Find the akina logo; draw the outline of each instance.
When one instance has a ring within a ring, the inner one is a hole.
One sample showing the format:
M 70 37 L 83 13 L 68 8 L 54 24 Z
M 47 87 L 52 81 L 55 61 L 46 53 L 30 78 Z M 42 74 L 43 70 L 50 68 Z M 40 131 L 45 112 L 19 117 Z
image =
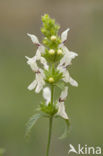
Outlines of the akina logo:
M 83 146 L 79 144 L 78 145 L 76 149 L 71 143 L 69 146 L 70 148 L 68 152 L 68 154 L 72 153 L 79 154 L 88 155 L 86 154 L 91 155 L 91 154 L 94 155 L 98 155 L 102 154 L 102 150 L 101 147 L 97 146 L 97 147 L 90 146 L 92 147 L 90 147 L 86 145 Z

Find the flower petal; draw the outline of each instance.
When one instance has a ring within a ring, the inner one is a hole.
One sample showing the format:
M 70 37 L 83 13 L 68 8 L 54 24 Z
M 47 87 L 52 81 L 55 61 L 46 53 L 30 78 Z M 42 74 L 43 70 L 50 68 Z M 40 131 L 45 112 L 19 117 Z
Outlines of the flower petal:
M 63 100 L 65 100 L 68 94 L 68 87 L 65 87 L 63 91 L 61 93 L 60 98 Z
M 48 70 L 49 66 L 48 67 L 47 62 L 45 58 L 44 57 L 40 57 L 40 61 L 43 65 L 44 67 L 44 69 Z
M 63 80 L 67 83 L 69 82 L 70 76 L 68 70 L 65 69 L 63 72 L 63 76 L 64 76 Z
M 58 102 L 58 110 L 57 115 L 58 115 L 65 119 L 69 119 L 67 114 L 65 110 L 65 107 L 64 102 Z
M 67 83 L 69 82 L 72 86 L 78 87 L 78 85 L 77 81 L 74 80 L 70 75 L 68 71 L 68 70 L 65 69 L 63 72 L 63 76 L 64 76 L 63 80 Z
M 64 54 L 63 58 L 60 60 L 60 64 L 63 65 L 64 63 L 66 67 L 67 66 L 71 64 L 72 59 L 74 59 L 77 55 L 78 57 L 78 54 L 74 52 L 67 50 L 69 49 L 65 46 L 62 46 L 62 47 Z
M 42 72 L 42 69 L 39 69 L 40 73 L 37 73 L 36 76 L 37 86 L 35 92 L 38 93 L 42 90 L 44 85 L 45 85 L 44 76 Z
M 63 32 L 62 31 L 61 37 L 61 41 L 64 42 L 67 40 L 68 31 L 71 30 L 69 28 L 67 29 Z
M 36 93 L 38 93 L 43 89 L 43 85 L 42 84 L 38 84 L 35 90 Z
M 78 82 L 74 80 L 74 79 L 70 77 L 69 82 L 72 86 L 78 87 Z
M 39 60 L 41 56 L 41 53 L 42 55 L 45 51 L 45 47 L 42 45 L 40 45 L 37 50 L 36 55 L 36 59 Z
M 34 44 L 40 45 L 38 38 L 34 35 L 32 34 L 27 33 L 27 34 L 31 39 Z
M 30 58 L 26 56 L 25 56 L 27 59 L 27 64 L 29 64 L 31 68 L 34 72 L 38 70 L 39 69 L 36 62 L 36 56 L 35 56 L 31 58 Z
M 47 106 L 48 105 L 51 99 L 51 92 L 49 88 L 47 87 L 43 89 L 43 96 L 46 101 Z
M 37 85 L 37 81 L 35 79 L 28 87 L 29 90 L 33 90 L 36 86 Z

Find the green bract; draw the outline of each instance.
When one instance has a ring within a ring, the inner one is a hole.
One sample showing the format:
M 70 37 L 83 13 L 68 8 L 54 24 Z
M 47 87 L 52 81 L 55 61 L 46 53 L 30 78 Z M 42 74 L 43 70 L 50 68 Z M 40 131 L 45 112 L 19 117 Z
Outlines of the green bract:
M 60 60 L 63 56 L 63 54 L 58 54 L 58 49 L 45 49 L 45 53 L 41 55 L 50 63 L 55 63 Z
M 40 106 L 41 110 L 42 111 L 47 114 L 49 115 L 53 115 L 57 113 L 58 110 L 56 106 L 56 103 L 52 106 L 50 102 L 47 106 L 45 103 L 46 102 L 42 102 Z
M 45 70 L 44 72 L 46 77 L 45 80 L 48 84 L 49 83 L 52 83 L 50 82 L 49 79 L 52 78 L 54 79 L 54 82 L 51 82 L 54 84 L 55 84 L 60 80 L 63 78 L 63 74 L 59 72 L 60 71 L 54 68 L 56 67 L 53 67 L 49 68 L 49 70 Z
M 43 27 L 41 28 L 41 32 L 45 35 L 43 36 L 47 37 L 49 40 L 52 35 L 57 35 L 58 31 L 60 27 L 59 25 L 55 24 L 55 20 L 50 18 L 48 14 L 44 14 L 46 15 L 42 16 Z

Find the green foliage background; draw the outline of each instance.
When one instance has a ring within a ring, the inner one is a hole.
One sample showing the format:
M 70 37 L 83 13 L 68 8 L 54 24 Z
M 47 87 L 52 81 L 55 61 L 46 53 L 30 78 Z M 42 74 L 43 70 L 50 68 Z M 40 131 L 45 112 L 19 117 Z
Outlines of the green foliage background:
M 4 1 L 0 1 L 0 2 L 0 72 L 0 148 L 6 149 L 5 156 L 31 156 L 35 155 L 41 156 L 45 155 L 45 150 L 47 141 L 48 123 L 48 119 L 40 119 L 39 121 L 33 129 L 29 140 L 24 138 L 25 129 L 25 125 L 28 119 L 35 111 L 35 109 L 43 97 L 40 95 L 36 95 L 33 90 L 32 92 L 27 90 L 27 86 L 32 82 L 34 75 L 26 63 L 25 55 L 32 57 L 35 54 L 36 48 L 25 34 L 28 32 L 37 35 L 41 40 L 43 39 L 40 32 L 41 22 L 40 18 L 44 13 L 48 13 L 52 17 L 61 25 L 60 33 L 68 27 L 72 28 L 68 34 L 68 40 L 66 44 L 69 49 L 78 53 L 80 55 L 74 60 L 70 70 L 71 75 L 79 82 L 79 88 L 69 87 L 69 96 L 66 102 L 66 106 L 72 125 L 70 137 L 64 140 L 57 140 L 64 128 L 64 123 L 60 120 L 55 120 L 53 128 L 53 132 L 51 152 L 53 156 L 62 156 L 67 154 L 70 142 L 76 147 L 79 144 L 97 145 L 102 147 L 103 143 L 103 90 L 103 26 L 103 0 L 86 0 L 88 1 L 80 0 L 76 1 L 72 0 L 51 0 L 53 1 L 45 0 L 20 0 L 16 1 L 12 0 Z M 55 93 L 58 97 L 59 94 L 58 89 Z

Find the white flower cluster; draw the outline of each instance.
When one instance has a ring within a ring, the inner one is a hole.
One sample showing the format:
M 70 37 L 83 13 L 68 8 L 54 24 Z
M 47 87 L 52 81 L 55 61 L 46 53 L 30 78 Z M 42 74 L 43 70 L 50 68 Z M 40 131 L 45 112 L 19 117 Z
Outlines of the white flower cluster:
M 46 105 L 48 105 L 50 103 L 51 97 L 51 92 L 49 88 L 48 87 L 44 88 L 44 90 L 43 87 L 44 87 L 45 83 L 45 77 L 44 70 L 38 67 L 37 62 L 38 60 L 43 65 L 44 69 L 48 70 L 49 68 L 46 59 L 40 54 L 45 53 L 45 47 L 41 44 L 36 36 L 31 34 L 27 34 L 31 39 L 33 43 L 34 44 L 38 46 L 37 52 L 36 53 L 34 57 L 30 58 L 26 56 L 27 60 L 27 62 L 30 66 L 33 71 L 34 73 L 35 71 L 35 79 L 28 87 L 29 90 L 31 90 L 35 89 L 35 92 L 38 93 L 42 90 L 42 88 L 43 90 L 43 96 L 46 101 Z M 74 52 L 68 50 L 68 49 L 64 44 L 64 43 L 67 39 L 67 37 L 69 29 L 68 29 L 63 32 L 62 31 L 61 38 L 61 44 L 59 45 L 59 49 L 58 54 L 61 53 L 63 53 L 63 56 L 57 68 L 62 74 L 63 72 L 63 81 L 67 83 L 69 83 L 73 86 L 77 87 L 78 85 L 78 84 L 70 75 L 67 69 L 68 66 L 71 65 L 71 61 L 77 56 L 78 56 L 78 54 Z M 65 87 L 61 94 L 59 99 L 57 103 L 57 106 L 58 110 L 57 115 L 58 115 L 65 119 L 68 119 L 68 117 L 65 111 L 65 107 L 64 102 L 67 96 L 68 91 L 68 87 Z M 51 36 L 51 40 L 56 40 L 56 36 Z M 52 55 L 54 51 L 52 49 L 48 51 L 50 52 L 51 56 Z
M 77 87 L 78 85 L 78 83 L 73 79 L 71 77 L 67 69 L 68 66 L 71 65 L 72 58 L 73 60 L 77 55 L 78 57 L 78 54 L 74 52 L 68 50 L 68 49 L 64 44 L 64 43 L 67 39 L 68 31 L 71 29 L 68 29 L 64 31 L 63 33 L 62 31 L 61 38 L 62 43 L 58 46 L 61 48 L 62 48 L 64 56 L 63 57 L 60 61 L 60 63 L 57 68 L 61 72 L 63 73 L 63 78 L 64 76 L 63 80 L 67 83 L 69 82 L 71 85 Z
M 36 53 L 34 57 L 30 58 L 26 56 L 27 60 L 27 65 L 28 63 L 33 71 L 34 73 L 35 71 L 36 77 L 35 79 L 28 87 L 29 90 L 34 90 L 32 89 L 36 88 L 35 91 L 37 93 L 38 93 L 42 90 L 44 85 L 45 85 L 45 80 L 44 82 L 45 75 L 43 69 L 39 68 L 37 64 L 37 61 L 41 61 L 40 62 L 44 67 L 44 69 L 48 70 L 49 67 L 45 58 L 40 55 L 45 52 L 45 47 L 41 44 L 40 44 L 38 39 L 35 35 L 29 34 L 27 34 L 31 39 L 33 43 L 34 44 L 38 46 L 37 52 Z

